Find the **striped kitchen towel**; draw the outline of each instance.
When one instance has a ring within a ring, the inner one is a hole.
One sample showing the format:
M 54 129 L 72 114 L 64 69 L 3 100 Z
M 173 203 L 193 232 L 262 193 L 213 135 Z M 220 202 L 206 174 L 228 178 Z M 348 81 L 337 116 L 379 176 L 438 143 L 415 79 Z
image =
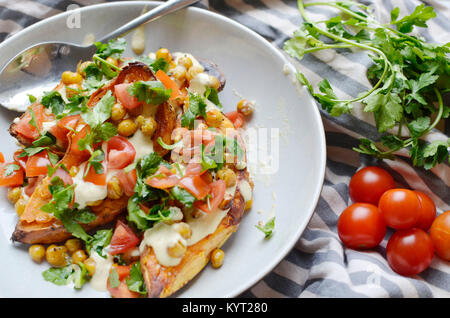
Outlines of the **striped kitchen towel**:
M 375 139 L 379 136 L 370 116 L 355 109 L 354 114 L 333 118 L 321 110 L 326 132 L 327 146 L 327 163 L 324 187 L 316 210 L 307 228 L 293 250 L 288 255 L 271 273 L 242 295 L 244 297 L 450 297 L 450 264 L 436 257 L 428 270 L 411 278 L 402 277 L 392 272 L 385 259 L 386 238 L 374 251 L 360 252 L 345 248 L 338 238 L 336 226 L 339 214 L 351 203 L 348 192 L 348 184 L 351 176 L 362 166 L 376 164 L 373 159 L 354 152 L 351 148 L 358 145 L 361 137 Z M 295 0 L 204 0 L 198 5 L 231 18 L 255 31 L 280 48 L 302 21 Z M 292 63 L 316 85 L 325 76 L 342 97 L 356 96 L 371 86 L 364 74 L 372 60 L 363 52 L 352 52 L 343 50 L 335 53 L 308 55 L 300 62 L 291 59 Z M 446 162 L 430 170 L 414 168 L 406 152 L 399 152 L 396 161 L 386 160 L 378 164 L 390 172 L 399 186 L 417 189 L 428 194 L 436 203 L 439 213 L 450 209 L 450 168 Z M 66 10 L 70 4 L 87 5 L 105 2 L 100 0 L 18 0 L 14 1 L 0 0 L 0 41 L 8 36 L 39 20 Z M 450 1 L 430 0 L 426 1 L 408 0 L 366 0 L 361 2 L 372 6 L 376 14 L 382 20 L 389 20 L 389 11 L 398 6 L 403 14 L 412 12 L 416 6 L 423 2 L 434 7 L 438 16 L 428 24 L 430 28 L 418 30 L 430 42 L 445 43 L 450 40 Z M 316 7 L 307 12 L 314 18 L 323 20 L 336 14 L 331 9 Z M 429 140 L 448 138 L 449 128 L 447 124 L 446 133 L 435 130 L 428 136 Z

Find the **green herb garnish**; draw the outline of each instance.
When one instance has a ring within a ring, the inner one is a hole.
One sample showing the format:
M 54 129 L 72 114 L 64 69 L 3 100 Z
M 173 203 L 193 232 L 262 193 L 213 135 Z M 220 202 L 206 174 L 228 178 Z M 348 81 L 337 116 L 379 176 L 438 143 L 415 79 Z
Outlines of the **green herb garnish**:
M 293 57 L 301 59 L 307 54 L 326 49 L 347 49 L 356 48 L 368 51 L 374 63 L 368 70 L 366 77 L 375 84 L 371 89 L 352 99 L 339 99 L 328 81 L 324 79 L 318 84 L 319 92 L 316 92 L 303 74 L 297 73 L 297 80 L 307 87 L 316 100 L 333 116 L 349 113 L 356 102 L 362 102 L 365 106 L 363 111 L 373 113 L 378 131 L 383 134 L 380 144 L 367 139 L 361 139 L 359 147 L 353 149 L 363 154 L 373 155 L 380 159 L 387 158 L 394 159 L 393 153 L 407 147 L 414 165 L 429 169 L 448 158 L 448 151 L 443 150 L 450 144 L 450 139 L 426 145 L 419 139 L 427 134 L 444 118 L 449 118 L 450 107 L 443 102 L 442 95 L 450 91 L 450 46 L 424 42 L 423 38 L 410 34 L 414 27 L 427 27 L 427 21 L 436 16 L 432 7 L 421 5 L 417 6 L 413 13 L 399 19 L 399 8 L 392 9 L 390 23 L 384 24 L 377 21 L 367 6 L 353 1 L 335 2 L 318 2 L 304 3 L 298 0 L 298 8 L 305 22 L 284 45 L 284 50 Z M 311 20 L 306 13 L 305 8 L 315 6 L 326 6 L 340 10 L 343 14 L 325 21 L 317 22 Z M 394 127 L 398 127 L 396 135 L 391 135 L 386 132 Z M 409 137 L 404 137 L 401 130 L 406 127 L 409 131 Z

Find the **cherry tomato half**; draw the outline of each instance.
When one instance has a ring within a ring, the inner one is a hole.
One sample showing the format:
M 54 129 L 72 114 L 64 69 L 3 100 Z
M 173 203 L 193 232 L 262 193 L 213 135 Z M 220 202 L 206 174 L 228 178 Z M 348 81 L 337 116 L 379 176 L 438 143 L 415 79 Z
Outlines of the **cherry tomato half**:
M 11 187 L 16 186 L 20 186 L 23 184 L 24 180 L 24 172 L 17 162 L 9 162 L 5 163 L 0 164 L 0 186 L 9 186 Z M 9 165 L 15 165 L 13 169 L 9 168 L 9 172 L 6 170 Z M 18 169 L 16 168 L 19 167 Z
M 219 206 L 223 200 L 225 195 L 226 189 L 226 185 L 225 181 L 221 180 L 216 180 L 210 184 L 211 192 L 211 199 L 209 200 L 209 204 L 208 206 L 208 202 L 198 201 L 194 202 L 195 207 L 207 213 L 210 213 L 215 211 Z
M 209 184 L 203 180 L 201 176 L 185 176 L 180 180 L 178 185 L 186 190 L 199 200 L 203 200 L 209 193 L 211 189 Z
M 160 189 L 165 189 L 173 187 L 177 184 L 179 180 L 177 176 L 170 171 L 167 167 L 161 165 L 158 169 L 156 173 L 154 175 L 147 178 L 146 183 L 152 187 Z
M 136 152 L 134 147 L 126 138 L 119 136 L 114 136 L 109 140 L 107 144 L 108 162 L 108 167 L 112 169 L 120 169 L 124 168 L 133 162 L 135 158 Z
M 411 228 L 416 225 L 420 217 L 421 207 L 419 199 L 415 192 L 407 189 L 392 189 L 385 192 L 380 198 L 378 206 L 386 224 L 391 227 L 398 230 Z
M 450 261 L 450 211 L 446 211 L 437 217 L 434 221 L 431 226 L 430 233 L 436 252 L 441 258 L 447 261 Z
M 47 151 L 44 150 L 28 158 L 26 165 L 26 176 L 29 177 L 36 177 L 38 176 L 47 174 L 49 164 L 51 167 L 51 163 L 49 159 Z
M 122 83 L 124 84 L 118 84 L 114 86 L 114 88 L 115 94 L 120 102 L 125 108 L 129 109 L 133 109 L 141 105 L 141 104 L 136 97 L 132 96 L 128 93 L 127 88 L 132 84 L 126 83 Z
M 136 292 L 132 291 L 129 290 L 125 279 L 121 281 L 120 282 L 118 287 L 112 288 L 111 288 L 109 283 L 109 279 L 108 278 L 107 286 L 108 290 L 113 298 L 139 298 L 140 294 Z
M 351 179 L 349 185 L 349 193 L 353 202 L 362 202 L 377 205 L 382 194 L 388 190 L 393 189 L 395 185 L 393 178 L 386 170 L 375 166 L 368 166 L 356 172 Z
M 111 239 L 109 250 L 109 254 L 114 255 L 122 253 L 131 248 L 135 247 L 139 242 L 139 238 L 135 234 L 126 224 L 119 220 L 117 223 L 114 233 Z
M 366 203 L 355 203 L 344 210 L 340 216 L 337 224 L 339 237 L 346 247 L 357 249 L 366 249 L 375 247 L 382 241 L 386 233 L 386 227 L 379 209 L 374 205 Z
M 431 264 L 434 254 L 433 242 L 428 234 L 422 230 L 417 228 L 413 228 L 396 232 L 392 236 L 388 242 L 386 250 L 387 259 L 390 266 L 397 273 L 404 276 L 412 276 L 420 273 L 426 269 Z
M 137 182 L 137 174 L 135 169 L 127 173 L 121 169 L 116 175 L 124 192 L 126 196 L 132 196 L 134 193 L 134 189 Z
M 414 191 L 418 197 L 419 200 L 421 205 L 420 210 L 420 214 L 419 219 L 416 225 L 414 226 L 423 229 L 424 231 L 428 231 L 436 216 L 436 207 L 434 203 L 430 197 L 424 193 L 418 191 Z
M 84 179 L 86 182 L 90 182 L 97 185 L 102 186 L 106 185 L 107 166 L 106 165 L 105 161 L 102 162 L 103 172 L 101 173 L 97 173 L 95 169 L 92 165 L 90 167 L 89 165 L 89 170 L 86 174 L 86 169 L 85 171 L 86 175 L 85 175 Z M 85 170 L 87 167 L 86 165 Z

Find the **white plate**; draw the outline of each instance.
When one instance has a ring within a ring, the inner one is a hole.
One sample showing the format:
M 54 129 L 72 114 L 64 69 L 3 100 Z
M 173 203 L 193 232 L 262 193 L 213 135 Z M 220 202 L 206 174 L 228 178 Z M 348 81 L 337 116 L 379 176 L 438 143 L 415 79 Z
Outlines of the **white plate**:
M 236 92 L 256 102 L 256 111 L 249 126 L 279 128 L 281 135 L 279 145 L 279 170 L 274 176 L 255 179 L 254 204 L 250 212 L 245 214 L 239 229 L 224 246 L 226 256 L 224 265 L 217 271 L 209 265 L 186 287 L 176 295 L 183 297 L 233 297 L 243 292 L 261 279 L 274 268 L 291 249 L 307 225 L 318 200 L 324 176 L 326 155 L 324 132 L 319 112 L 311 96 L 302 88 L 297 87 L 283 70 L 288 62 L 280 52 L 260 36 L 234 21 L 208 11 L 195 8 L 189 8 L 146 25 L 147 41 L 146 52 L 155 51 L 160 47 L 166 47 L 173 51 L 189 52 L 195 56 L 213 61 L 219 65 L 227 78 L 227 84 L 220 97 L 226 111 L 232 111 L 239 100 Z M 17 218 L 13 206 L 7 201 L 5 189 L 0 189 L 0 257 L 3 267 L 0 271 L 0 297 L 105 297 L 108 293 L 99 293 L 86 285 L 80 292 L 68 287 L 60 287 L 44 281 L 41 273 L 49 264 L 37 265 L 31 261 L 25 246 L 13 245 L 10 240 Z M 74 19 L 74 12 L 66 12 L 37 23 L 0 44 L 1 59 L 8 59 L 24 48 L 41 41 L 57 40 L 81 43 L 86 33 L 94 33 L 98 37 L 139 15 L 144 5 L 156 5 L 142 2 L 119 2 L 90 6 L 80 10 L 81 29 L 68 29 L 66 22 L 70 14 Z M 6 130 L 16 115 L 0 108 L 0 136 L 4 155 L 8 160 L 17 146 Z M 267 241 L 254 225 L 268 218 L 272 209 L 276 212 L 276 223 L 275 234 Z M 130 49 L 123 56 L 132 56 Z M 293 73 L 293 67 L 289 65 L 288 69 Z

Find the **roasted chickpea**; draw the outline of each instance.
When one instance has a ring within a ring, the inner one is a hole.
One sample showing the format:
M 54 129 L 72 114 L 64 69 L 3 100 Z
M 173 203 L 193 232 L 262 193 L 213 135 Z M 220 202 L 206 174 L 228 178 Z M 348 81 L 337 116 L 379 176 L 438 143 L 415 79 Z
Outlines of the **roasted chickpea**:
M 224 251 L 220 249 L 214 249 L 211 253 L 210 258 L 212 266 L 217 269 L 218 268 L 219 268 L 223 265 L 224 259 Z
M 253 113 L 254 109 L 254 104 L 251 102 L 245 99 L 243 99 L 239 101 L 237 105 L 237 111 L 241 113 L 246 116 L 250 116 Z
M 86 61 L 84 62 L 79 64 L 77 68 L 77 72 L 84 77 L 86 76 L 85 69 L 89 66 L 93 64 L 93 62 L 91 61 Z
M 172 60 L 169 64 L 169 70 L 174 70 L 172 69 L 176 68 L 177 64 L 173 61 Z
M 249 210 L 252 206 L 253 200 L 251 199 L 247 201 L 246 200 L 245 207 L 245 211 Z
M 96 264 L 95 260 L 89 257 L 83 262 L 90 276 L 93 276 L 95 274 Z
M 87 256 L 84 250 L 80 249 L 76 251 L 72 254 L 72 263 L 75 264 L 81 263 L 85 261 L 87 258 Z
M 76 166 L 72 166 L 69 171 L 69 173 L 71 177 L 75 177 L 78 173 L 79 172 L 79 168 Z
M 66 265 L 67 263 L 67 259 L 66 261 L 67 255 L 67 250 L 65 246 L 50 245 L 47 249 L 45 255 L 46 253 L 46 258 L 48 263 L 53 266 L 57 267 L 61 267 Z
M 217 90 L 219 89 L 221 84 L 220 83 L 220 82 L 217 77 L 213 76 L 210 76 L 210 79 L 211 81 L 209 85 L 212 89 L 213 88 Z
M 65 246 L 67 249 L 69 253 L 73 253 L 78 250 L 82 248 L 83 245 L 81 240 L 75 238 L 71 238 L 73 239 L 70 239 L 65 242 Z
M 21 216 L 23 213 L 25 209 L 27 201 L 23 198 L 21 196 L 20 199 L 16 202 L 14 207 L 15 207 L 16 212 L 18 216 Z
M 231 187 L 235 185 L 236 183 L 237 178 L 235 172 L 229 168 L 223 168 L 217 172 L 217 176 L 222 180 L 225 181 L 227 187 Z
M 118 103 L 114 104 L 111 110 L 111 118 L 113 121 L 118 122 L 122 120 L 125 116 L 127 112 L 125 108 L 122 104 Z
M 78 73 L 71 72 L 69 71 L 64 71 L 62 75 L 62 81 L 65 85 L 76 84 L 81 84 L 82 80 L 83 80 L 82 76 Z
M 186 245 L 180 240 L 173 245 L 168 247 L 167 250 L 168 254 L 172 257 L 176 258 L 180 258 L 185 254 L 186 250 Z
M 165 48 L 160 48 L 156 53 L 156 58 L 159 59 L 161 58 L 165 60 L 170 63 L 172 61 L 172 57 L 169 50 Z
M 41 263 L 45 258 L 45 247 L 42 245 L 37 244 L 35 245 L 31 245 L 29 248 L 29 253 L 33 261 L 37 263 Z
M 131 119 L 125 119 L 120 122 L 117 129 L 119 134 L 122 136 L 126 137 L 130 136 L 136 132 L 137 128 L 138 128 L 136 123 Z
M 219 109 L 213 109 L 209 111 L 208 111 L 206 115 L 207 115 L 205 120 L 208 125 L 214 127 L 219 127 L 221 124 L 223 120 L 223 115 Z
M 186 68 L 185 68 L 182 66 L 178 66 L 174 68 L 172 72 L 174 78 L 180 81 L 184 81 L 186 77 Z
M 118 65 L 118 61 L 117 59 L 110 56 L 110 57 L 107 58 L 106 61 L 107 62 L 117 67 Z
M 204 71 L 203 67 L 196 65 L 198 66 L 193 66 L 189 69 L 187 73 L 186 78 L 190 81 L 198 74 L 202 73 Z
M 175 223 L 173 226 L 176 231 L 186 240 L 190 238 L 192 234 L 192 231 L 190 227 L 187 223 L 181 222 L 179 223 Z
M 155 120 L 151 117 L 147 117 L 147 118 L 141 115 L 137 117 L 136 121 L 143 134 L 150 137 L 153 135 L 157 127 L 157 124 Z
M 20 199 L 22 192 L 21 188 L 19 187 L 9 188 L 7 196 L 9 201 L 14 204 Z
M 120 183 L 117 177 L 115 176 L 108 181 L 107 186 L 107 194 L 108 198 L 113 199 L 118 199 L 123 196 L 123 191 L 120 185 Z
M 192 59 L 187 56 L 180 56 L 177 61 L 178 65 L 182 65 L 183 66 L 187 69 L 189 69 L 193 64 Z

